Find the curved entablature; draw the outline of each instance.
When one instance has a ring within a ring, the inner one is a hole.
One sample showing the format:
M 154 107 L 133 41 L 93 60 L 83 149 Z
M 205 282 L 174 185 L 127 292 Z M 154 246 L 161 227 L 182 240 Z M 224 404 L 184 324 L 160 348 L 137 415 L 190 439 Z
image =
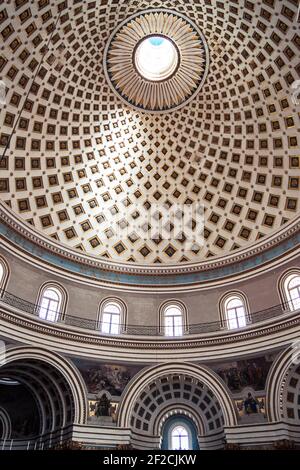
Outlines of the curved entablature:
M 2 304 L 0 310 L 0 321 L 2 336 L 9 341 L 21 341 L 25 344 L 29 344 L 34 340 L 35 344 L 44 347 L 50 346 L 55 351 L 65 354 L 77 354 L 82 357 L 105 360 L 126 361 L 147 364 L 159 361 L 163 362 L 171 361 L 176 353 L 180 353 L 183 360 L 209 360 L 215 360 L 268 351 L 272 351 L 285 347 L 298 339 L 300 334 L 300 318 L 298 312 L 293 312 L 288 315 L 284 315 L 275 320 L 268 320 L 236 332 L 229 331 L 217 333 L 206 333 L 177 339 L 158 338 L 154 336 L 105 336 L 88 330 L 84 331 L 80 328 L 48 323 L 35 319 L 30 315 L 16 311 L 10 311 Z
M 163 290 L 181 289 L 181 290 L 197 288 L 204 284 L 209 285 L 225 284 L 236 279 L 254 275 L 268 269 L 272 266 L 294 257 L 299 253 L 300 245 L 300 219 L 296 218 L 279 231 L 246 249 L 238 250 L 233 254 L 203 262 L 184 265 L 157 266 L 142 266 L 103 260 L 88 254 L 84 254 L 65 246 L 39 233 L 31 226 L 19 218 L 0 202 L 0 234 L 7 245 L 13 250 L 25 252 L 29 260 L 32 259 L 45 269 L 55 272 L 64 272 L 64 276 L 86 278 L 87 282 L 96 282 L 105 285 L 116 285 L 120 288 L 138 288 L 152 291 L 153 287 Z
M 217 333 L 225 331 L 245 331 L 252 323 L 256 325 L 269 320 L 274 320 L 293 312 L 298 313 L 299 308 L 287 308 L 291 303 L 276 305 L 258 312 L 251 312 L 251 322 L 247 296 L 235 291 L 222 296 L 220 307 L 223 311 L 221 315 L 221 320 L 213 322 L 189 323 L 186 305 L 177 299 L 169 299 L 159 306 L 157 323 L 150 325 L 140 324 L 133 325 L 127 321 L 128 311 L 126 304 L 121 298 L 107 297 L 101 301 L 98 314 L 96 320 L 65 314 L 65 310 L 60 311 L 59 306 L 63 302 L 62 293 L 67 294 L 63 287 L 55 283 L 50 282 L 43 285 L 39 290 L 39 303 L 35 304 L 14 295 L 6 291 L 0 290 L 1 300 L 4 306 L 11 307 L 45 322 L 45 324 L 52 324 L 78 328 L 84 330 L 95 331 L 106 336 L 116 337 L 124 335 L 128 336 L 161 337 L 168 339 L 182 339 L 191 335 L 197 335 L 209 333 Z M 293 302 L 299 302 L 300 296 Z
M 198 261 L 213 262 L 214 256 L 224 255 L 236 257 L 251 249 L 256 240 L 265 243 L 269 235 L 284 228 L 299 212 L 299 118 L 297 88 L 299 77 L 299 57 L 298 6 L 296 0 L 258 2 L 183 0 L 108 0 L 89 2 L 88 7 L 80 9 L 78 0 L 63 2 L 22 2 L 1 2 L 1 46 L 0 69 L 5 106 L 1 106 L 0 121 L 1 170 L 0 199 L 38 230 L 75 249 L 91 253 L 104 264 L 104 257 L 117 271 L 119 263 L 128 262 L 127 272 L 155 263 L 158 268 L 174 263 L 176 269 L 194 263 L 198 271 Z M 170 233 L 162 240 L 149 228 L 136 232 L 136 212 L 146 214 L 154 212 L 156 207 L 182 208 L 199 202 L 204 206 L 205 233 L 203 241 L 197 239 L 195 245 Z M 153 35 L 164 34 L 178 50 L 160 78 L 168 80 L 161 86 L 146 79 L 149 71 L 135 46 Z M 113 91 L 106 80 L 105 69 L 112 71 Z M 132 62 L 144 77 L 136 76 Z M 108 44 L 110 54 L 105 61 L 105 49 Z M 157 115 L 157 107 L 169 112 Z M 119 98 L 123 93 L 127 98 L 125 103 Z M 134 103 L 143 109 L 131 108 Z
M 300 446 L 300 249 L 299 61 L 300 39 L 297 1 L 165 0 L 39 1 L 20 0 L 0 2 L 0 349 L 0 450 L 29 449 L 54 449 L 78 442 L 82 448 L 185 449 L 216 449 Z

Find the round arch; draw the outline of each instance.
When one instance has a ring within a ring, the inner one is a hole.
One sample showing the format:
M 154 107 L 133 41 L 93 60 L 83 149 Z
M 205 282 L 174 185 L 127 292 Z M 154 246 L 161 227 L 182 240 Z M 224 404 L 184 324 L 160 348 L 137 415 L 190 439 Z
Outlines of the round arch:
M 126 304 L 123 299 L 122 299 L 118 297 L 104 297 L 106 298 L 102 299 L 99 305 L 98 309 L 97 320 L 98 328 L 100 327 L 102 320 L 103 314 L 107 305 L 112 304 L 117 304 L 120 309 L 120 332 L 124 333 L 126 331 L 127 325 L 128 309 Z
M 68 302 L 68 293 L 64 286 L 61 284 L 55 281 L 48 281 L 44 283 L 39 287 L 39 289 L 36 304 L 39 312 L 39 308 L 41 307 L 43 295 L 48 289 L 51 290 L 57 291 L 60 297 L 60 302 L 59 309 L 58 313 L 60 321 L 64 320 Z
M 165 311 L 169 308 L 167 307 L 173 306 L 177 307 L 181 313 L 182 317 L 182 321 L 183 333 L 188 333 L 189 329 L 188 318 L 188 310 L 186 304 L 180 300 L 176 299 L 170 299 L 165 301 L 159 306 L 158 313 L 158 319 L 159 331 L 162 335 L 164 333 L 165 325 L 164 323 L 165 319 Z
M 33 360 L 43 362 L 51 366 L 62 375 L 70 388 L 74 402 L 74 424 L 84 424 L 87 422 L 88 412 L 88 406 L 86 386 L 80 373 L 76 367 L 67 359 L 58 354 L 39 347 L 22 346 L 16 348 L 8 349 L 2 359 L 0 368 L 12 365 L 12 366 L 19 361 L 28 361 Z
M 205 434 L 205 427 L 200 415 L 197 415 L 192 408 L 187 406 L 184 403 L 177 406 L 173 405 L 168 406 L 161 411 L 155 420 L 154 425 L 154 432 L 157 436 L 162 434 L 162 429 L 166 421 L 171 418 L 177 415 L 185 416 L 193 422 L 197 430 L 198 434 Z
M 11 434 L 11 422 L 10 417 L 4 408 L 0 407 L 0 422 L 2 426 L 2 433 L 0 433 L 0 440 L 4 441 L 10 438 Z
M 189 450 L 199 450 L 198 430 L 193 419 L 189 416 L 185 414 L 183 415 L 179 413 L 175 415 L 168 417 L 165 421 L 162 427 L 161 432 L 161 450 L 169 450 L 173 448 L 172 443 L 173 439 L 173 431 L 177 428 L 183 428 L 187 435 L 189 444 Z
M 229 291 L 222 295 L 218 302 L 219 314 L 221 324 L 222 328 L 227 329 L 228 327 L 228 321 L 226 311 L 226 305 L 228 301 L 232 298 L 238 298 L 242 303 L 244 307 L 245 311 L 246 322 L 247 324 L 251 323 L 251 312 L 248 298 L 244 292 L 237 290 L 233 290 L 235 291 Z
M 269 372 L 266 384 L 267 396 L 266 394 L 267 412 L 267 417 L 270 422 L 282 421 L 284 411 L 283 407 L 284 403 L 283 396 L 287 383 L 287 378 L 292 366 L 295 366 L 297 360 L 299 365 L 300 353 L 300 342 L 291 346 L 286 350 L 282 352 L 274 362 Z
M 289 277 L 298 276 L 300 277 L 300 271 L 299 267 L 291 267 L 283 272 L 277 281 L 277 289 L 279 297 L 283 306 L 283 310 L 288 312 L 295 309 L 291 309 L 291 307 L 292 301 L 286 288 L 286 284 L 288 280 Z
M 184 374 L 201 381 L 212 391 L 219 402 L 224 416 L 225 426 L 233 426 L 237 424 L 237 412 L 231 399 L 230 394 L 225 385 L 213 371 L 202 365 L 198 365 L 187 363 L 168 363 L 158 366 L 154 366 L 140 372 L 126 387 L 121 397 L 120 406 L 118 410 L 117 425 L 126 428 L 130 427 L 130 420 L 133 408 L 138 397 L 142 390 L 146 388 L 151 382 L 167 374 L 169 375 Z
M 0 297 L 3 295 L 7 285 L 10 272 L 9 266 L 8 263 L 5 258 L 1 255 L 0 256 L 0 275 L 1 273 L 0 280 Z

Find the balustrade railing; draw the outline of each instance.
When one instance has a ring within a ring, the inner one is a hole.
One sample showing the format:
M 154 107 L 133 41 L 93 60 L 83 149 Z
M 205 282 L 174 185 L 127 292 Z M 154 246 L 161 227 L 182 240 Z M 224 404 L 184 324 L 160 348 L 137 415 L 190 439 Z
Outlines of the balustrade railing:
M 15 295 L 0 289 L 0 302 L 37 317 L 42 321 L 52 324 L 56 323 L 85 329 L 98 331 L 105 336 L 106 326 L 103 322 L 95 320 L 57 312 L 49 312 L 53 314 L 46 319 L 40 316 L 41 306 L 30 302 L 20 298 Z M 164 327 L 141 325 L 120 324 L 118 327 L 118 333 L 107 333 L 111 335 L 115 334 L 123 336 L 125 335 L 132 336 L 163 336 L 167 339 L 174 339 L 174 336 L 170 337 Z M 276 305 L 264 310 L 252 313 L 248 317 L 248 322 L 246 327 L 266 320 L 275 318 L 283 314 L 295 310 L 289 301 L 288 303 Z M 213 322 L 191 324 L 182 326 L 182 335 L 175 336 L 177 340 L 187 335 L 216 332 L 227 329 L 226 322 L 217 321 Z
M 42 450 L 47 450 L 55 448 L 61 445 L 70 439 L 72 435 L 72 426 L 67 426 L 67 427 L 48 433 L 42 435 L 25 438 L 14 438 L 0 439 L 0 451 L 21 450 L 35 451 Z M 1 462 L 1 456 L 0 459 Z

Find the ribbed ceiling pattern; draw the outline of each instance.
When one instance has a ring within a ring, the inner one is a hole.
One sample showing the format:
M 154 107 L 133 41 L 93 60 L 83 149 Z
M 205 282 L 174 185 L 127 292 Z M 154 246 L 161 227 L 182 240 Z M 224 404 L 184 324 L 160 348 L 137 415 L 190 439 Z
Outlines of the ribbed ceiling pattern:
M 1 105 L 1 149 L 2 153 L 24 101 L 25 107 L 5 158 L 1 161 L 0 196 L 16 212 L 38 229 L 68 245 L 100 256 L 141 263 L 167 263 L 197 261 L 216 255 L 221 255 L 251 243 L 275 230 L 296 215 L 299 208 L 300 159 L 299 154 L 299 108 L 293 100 L 292 84 L 300 77 L 299 53 L 300 44 L 297 0 L 232 1 L 144 1 L 118 0 L 53 2 L 42 0 L 34 2 L 21 0 L 0 3 L 0 77 L 7 85 L 6 105 Z M 184 108 L 162 116 L 144 114 L 126 106 L 111 90 L 105 78 L 102 64 L 104 48 L 113 29 L 122 21 L 138 11 L 152 7 L 172 9 L 184 14 L 196 23 L 206 38 L 210 51 L 210 70 L 204 86 L 195 99 Z M 146 211 L 155 203 L 180 204 L 198 201 L 205 204 L 205 245 L 186 250 L 181 240 L 174 241 L 137 239 L 135 234 L 126 235 L 126 219 L 138 217 L 135 203 Z M 117 240 L 111 232 L 112 223 L 124 213 L 120 236 Z M 43 49 L 55 25 L 59 10 L 61 15 L 48 50 Z M 39 63 L 44 52 L 45 59 L 37 74 Z

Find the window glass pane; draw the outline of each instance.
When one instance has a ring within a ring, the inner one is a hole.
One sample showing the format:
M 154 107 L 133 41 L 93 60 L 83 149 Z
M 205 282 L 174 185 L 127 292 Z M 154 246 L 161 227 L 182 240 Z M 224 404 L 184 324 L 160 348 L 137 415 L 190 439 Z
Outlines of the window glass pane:
M 287 297 L 289 302 L 289 306 L 290 310 L 296 310 L 300 308 L 300 276 L 298 275 L 291 275 L 286 279 L 285 284 L 285 289 Z
M 120 314 L 121 312 L 120 306 L 114 303 L 108 303 L 110 304 L 106 304 L 103 311 L 106 313 L 113 313 Z
M 59 295 L 55 290 L 51 289 L 48 289 L 44 292 L 43 297 L 50 299 L 56 300 L 58 303 L 59 299 Z
M 295 299 L 299 298 L 300 293 L 300 289 L 299 291 L 298 288 L 294 288 L 290 290 L 290 293 L 291 299 Z
M 173 317 L 171 316 L 169 316 L 165 318 L 165 325 L 167 326 L 171 326 L 173 323 Z
M 175 305 L 170 305 L 165 308 L 164 313 L 164 334 L 167 336 L 182 336 L 183 334 L 183 313 L 181 309 L 177 306 Z
M 172 450 L 179 450 L 180 446 L 180 443 L 179 436 L 173 436 L 172 439 Z
M 183 336 L 183 329 L 181 325 L 179 326 L 175 326 L 174 331 L 174 336 Z
M 234 309 L 229 309 L 231 310 L 227 310 L 227 314 L 228 326 L 229 329 L 234 329 L 238 327 L 238 325 L 236 315 L 236 310 Z
M 57 319 L 58 307 L 59 305 L 57 301 L 51 300 L 49 302 L 47 317 L 47 320 L 52 321 L 56 321 Z
M 177 317 L 173 317 L 174 324 L 177 326 L 182 325 L 182 316 L 175 316 Z
M 180 317 L 173 317 L 174 319 L 174 332 L 175 336 L 182 336 L 183 334 L 182 319 L 181 315 Z
M 120 320 L 120 316 L 118 313 L 117 315 L 115 314 L 113 315 L 111 315 L 111 322 L 114 324 L 118 324 L 119 326 Z
M 165 309 L 165 316 L 181 316 L 182 314 L 181 309 L 178 308 L 180 307 L 174 306 L 170 306 Z
M 43 294 L 40 305 L 39 314 L 39 318 L 49 321 L 54 322 L 58 321 L 58 317 L 60 305 L 61 297 L 59 293 L 53 289 L 46 289 Z
M 104 333 L 109 333 L 110 331 L 111 316 L 110 314 L 106 314 L 104 313 L 102 317 L 101 327 L 101 331 Z
M 117 334 L 115 335 L 119 334 L 119 323 L 113 323 L 111 324 L 110 333 L 113 334 Z
M 227 316 L 229 320 L 232 319 L 236 319 L 236 310 L 234 309 L 229 309 L 231 310 L 227 310 Z
M 182 426 L 178 426 L 173 429 L 171 437 L 171 444 L 172 450 L 190 450 L 189 434 L 186 428 Z
M 232 319 L 230 319 L 228 323 L 229 323 L 229 329 L 234 329 L 238 328 L 238 326 L 236 318 Z
M 39 313 L 39 317 L 42 319 L 46 319 L 47 315 L 48 308 L 49 302 L 49 300 L 44 298 L 43 297 L 41 304 L 40 310 Z
M 111 320 L 111 333 L 114 334 L 119 334 L 120 330 L 120 315 L 118 314 L 116 315 L 112 315 Z
M 120 332 L 120 315 L 118 314 L 104 313 L 102 317 L 101 327 L 101 331 L 104 333 L 111 334 L 119 334 Z
M 247 323 L 246 320 L 246 313 L 243 301 L 239 297 L 234 297 L 229 299 L 225 305 L 226 312 L 227 326 L 230 329 L 234 329 L 238 328 L 245 327 Z
M 233 298 L 227 302 L 227 309 L 232 308 L 243 306 L 243 301 L 242 303 L 241 299 L 237 298 Z
M 290 295 L 292 302 L 292 307 L 295 311 L 296 310 L 300 308 L 300 288 L 295 288 L 290 291 Z
M 243 327 L 246 326 L 246 319 L 244 307 L 240 307 L 236 309 L 237 318 L 239 327 Z
M 295 310 L 300 309 L 300 298 L 297 299 L 293 301 L 294 307 Z
M 165 327 L 165 331 L 164 332 L 166 336 L 173 336 L 173 327 L 172 316 L 170 319 L 166 319 Z
M 288 286 L 290 289 L 296 287 L 300 286 L 300 276 L 297 276 L 293 277 L 290 281 Z
M 41 308 L 43 308 L 47 309 L 49 304 L 49 299 L 43 297 L 41 303 Z
M 165 320 L 165 335 L 168 336 L 173 336 L 173 317 L 166 317 Z

